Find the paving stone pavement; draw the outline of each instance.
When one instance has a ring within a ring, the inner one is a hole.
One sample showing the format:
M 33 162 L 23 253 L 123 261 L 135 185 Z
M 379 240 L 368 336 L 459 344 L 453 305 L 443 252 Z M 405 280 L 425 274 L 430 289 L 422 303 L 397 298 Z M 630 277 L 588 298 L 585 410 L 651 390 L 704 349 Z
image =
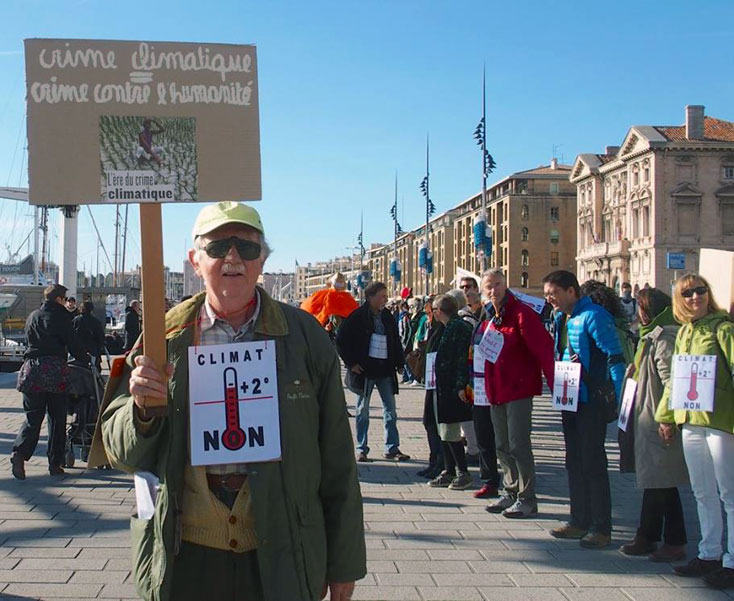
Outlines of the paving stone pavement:
M 398 403 L 401 449 L 414 457 L 410 462 L 398 463 L 382 460 L 382 423 L 379 396 L 372 397 L 370 433 L 374 463 L 358 464 L 363 496 L 369 575 L 357 584 L 354 600 L 396 600 L 573 601 L 587 599 L 598 601 L 714 600 L 734 598 L 734 593 L 709 590 L 701 581 L 674 577 L 669 565 L 651 563 L 645 558 L 628 558 L 616 550 L 620 543 L 632 537 L 639 513 L 640 494 L 632 476 L 618 474 L 618 449 L 610 434 L 608 442 L 614 516 L 613 544 L 605 550 L 583 550 L 577 542 L 552 539 L 547 531 L 568 515 L 567 490 L 559 416 L 549 409 L 547 398 L 536 399 L 534 417 L 534 446 L 537 465 L 540 512 L 535 520 L 511 520 L 484 512 L 485 501 L 473 499 L 471 492 L 431 488 L 414 473 L 426 464 L 427 446 L 421 421 L 424 392 L 418 388 L 401 388 Z M 13 390 L 14 375 L 0 373 L 0 600 L 57 599 L 137 599 L 130 577 L 128 518 L 135 508 L 131 477 L 118 472 L 72 468 L 64 478 L 51 478 L 46 472 L 45 431 L 35 457 L 27 465 L 28 479 L 22 482 L 12 479 L 8 457 L 22 417 L 21 395 Z M 692 495 L 687 488 L 683 493 L 689 538 L 689 557 L 693 557 L 699 536 Z M 347 392 L 348 406 L 353 411 L 354 395 Z

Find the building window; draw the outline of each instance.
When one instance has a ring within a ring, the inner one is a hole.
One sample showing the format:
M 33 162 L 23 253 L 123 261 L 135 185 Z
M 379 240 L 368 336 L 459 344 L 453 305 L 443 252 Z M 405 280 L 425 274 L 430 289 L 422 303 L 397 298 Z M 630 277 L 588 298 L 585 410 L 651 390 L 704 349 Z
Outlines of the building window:
M 550 231 L 550 242 L 556 245 L 559 241 L 559 231 L 554 229 Z
M 550 217 L 551 221 L 559 221 L 560 217 L 560 214 L 559 207 L 551 207 L 550 210 Z
M 650 236 L 650 206 L 645 206 L 642 210 L 642 234 L 644 238 Z
M 722 174 L 723 178 L 729 180 L 734 179 L 734 166 L 724 166 L 722 169 Z
M 553 266 L 558 266 L 559 264 L 559 253 L 557 252 L 551 252 L 550 255 L 550 265 Z
M 529 286 L 529 276 L 527 272 L 523 272 L 521 276 L 521 287 L 524 288 L 528 288 Z
M 639 171 L 638 169 L 634 169 L 632 175 L 632 185 L 634 186 L 638 186 L 639 184 Z
M 521 265 L 524 266 L 528 266 L 529 264 L 529 252 L 526 248 L 521 251 Z
M 635 239 L 639 237 L 639 213 L 640 215 L 639 209 L 634 209 L 632 212 L 632 239 Z
M 551 182 L 553 183 L 550 183 L 549 190 L 551 195 L 558 195 L 559 193 L 559 183 L 555 182 Z
M 727 236 L 734 236 L 734 204 L 730 203 L 722 203 L 721 207 L 722 223 L 722 235 Z
M 650 180 L 650 170 L 649 166 L 645 166 L 643 170 L 643 181 L 645 182 L 649 182 Z
M 698 217 L 698 207 L 696 203 L 678 203 L 677 208 L 678 234 L 685 236 L 696 236 L 698 225 L 697 221 Z
M 527 227 L 523 227 L 521 231 L 521 241 L 526 242 L 528 241 L 529 233 L 529 231 Z
M 521 208 L 521 217 L 524 221 L 529 219 L 529 207 L 527 204 L 523 204 Z

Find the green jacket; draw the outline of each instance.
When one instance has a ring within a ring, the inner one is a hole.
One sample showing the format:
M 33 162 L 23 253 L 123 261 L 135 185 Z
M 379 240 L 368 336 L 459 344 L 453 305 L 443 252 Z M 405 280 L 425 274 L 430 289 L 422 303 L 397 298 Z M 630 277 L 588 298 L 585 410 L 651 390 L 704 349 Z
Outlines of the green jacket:
M 657 408 L 654 420 L 664 423 L 687 424 L 712 428 L 734 434 L 734 388 L 732 377 L 734 370 L 734 324 L 730 320 L 727 313 L 723 310 L 710 314 L 695 322 L 684 324 L 679 330 L 676 338 L 674 355 L 717 355 L 714 412 L 678 410 L 669 409 L 669 402 L 671 391 L 671 383 L 666 387 Z
M 337 355 L 326 333 L 312 317 L 300 310 L 275 301 L 260 288 L 261 310 L 255 326 L 255 340 L 275 339 L 276 349 L 282 452 L 282 461 L 250 464 L 248 474 L 258 545 L 258 560 L 266 600 L 286 601 L 319 599 L 324 581 L 342 582 L 355 581 L 366 576 L 366 564 L 362 504 Z M 167 601 L 170 597 L 173 567 L 178 544 L 184 466 L 188 459 L 188 377 L 187 348 L 193 344 L 194 325 L 205 297 L 203 293 L 169 311 L 166 320 L 168 359 L 175 369 L 169 384 L 169 415 L 157 421 L 147 436 L 138 431 L 133 420 L 133 401 L 127 390 L 133 356 L 128 357 L 124 375 L 101 419 L 104 445 L 114 467 L 130 472 L 141 470 L 154 472 L 162 480 L 152 520 L 143 520 L 134 515 L 131 521 L 131 540 L 134 577 L 139 594 L 148 601 Z

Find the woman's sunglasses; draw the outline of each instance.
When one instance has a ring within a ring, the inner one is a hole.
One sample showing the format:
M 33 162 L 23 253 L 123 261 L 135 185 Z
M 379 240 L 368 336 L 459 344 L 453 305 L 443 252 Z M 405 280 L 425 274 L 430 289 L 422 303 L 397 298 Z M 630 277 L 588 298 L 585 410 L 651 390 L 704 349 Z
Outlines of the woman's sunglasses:
M 698 296 L 702 296 L 708 292 L 708 288 L 705 286 L 697 286 L 699 287 L 690 288 L 682 291 L 681 294 L 684 298 L 691 298 L 695 292 Z
M 221 259 L 227 255 L 231 247 L 234 246 L 241 259 L 246 260 L 253 260 L 258 258 L 261 253 L 261 245 L 257 242 L 232 236 L 232 237 L 208 242 L 204 248 L 207 255 L 212 258 Z

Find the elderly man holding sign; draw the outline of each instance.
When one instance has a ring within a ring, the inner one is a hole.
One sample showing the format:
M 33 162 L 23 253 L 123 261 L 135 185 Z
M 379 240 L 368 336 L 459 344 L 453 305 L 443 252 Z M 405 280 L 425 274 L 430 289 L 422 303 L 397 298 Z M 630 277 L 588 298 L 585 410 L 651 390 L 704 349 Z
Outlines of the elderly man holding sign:
M 304 312 L 275 301 L 256 285 L 269 251 L 259 215 L 253 208 L 230 201 L 204 207 L 196 220 L 189 259 L 207 290 L 171 310 L 167 316 L 167 382 L 148 356 L 131 354 L 115 396 L 101 418 L 106 453 L 116 467 L 135 473 L 139 504 L 131 525 L 135 581 L 142 598 L 159 600 L 244 599 L 289 601 L 322 599 L 330 588 L 331 600 L 350 600 L 355 582 L 366 574 L 362 505 L 336 354 L 323 328 Z M 145 418 L 143 397 L 168 398 L 168 416 Z

